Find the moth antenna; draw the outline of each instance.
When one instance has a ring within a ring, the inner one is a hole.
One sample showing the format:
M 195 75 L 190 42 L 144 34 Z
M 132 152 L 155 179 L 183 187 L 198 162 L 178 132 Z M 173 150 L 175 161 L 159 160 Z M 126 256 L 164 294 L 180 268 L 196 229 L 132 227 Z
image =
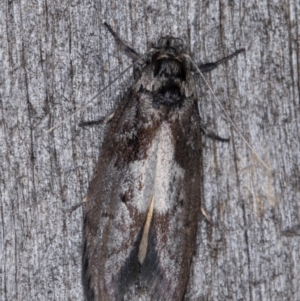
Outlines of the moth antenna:
M 186 55 L 186 56 L 190 61 L 202 78 L 212 94 L 215 99 L 219 105 L 222 109 L 224 113 L 227 118 L 232 124 L 234 128 L 240 136 L 244 142 L 250 149 L 255 155 L 262 164 L 270 171 L 270 169 L 265 162 L 264 162 L 246 139 L 238 128 L 234 121 L 231 118 L 222 104 L 207 81 L 204 76 L 203 74 L 195 63 L 190 56 Z
M 83 110 L 95 99 L 112 84 L 115 82 L 132 67 L 135 63 L 136 62 L 134 62 L 117 76 L 117 77 L 110 82 L 101 90 L 95 95 L 84 105 L 73 113 L 59 122 L 55 125 L 46 131 L 46 133 L 48 133 L 52 131 L 65 122 Z
M 138 259 L 138 260 L 141 266 L 142 265 L 145 259 L 147 253 L 148 243 L 148 239 L 151 221 L 152 221 L 153 212 L 154 204 L 154 196 L 153 196 L 151 201 L 149 209 L 147 214 L 146 221 L 144 227 L 141 241 L 139 246 Z
M 142 55 L 136 60 L 131 64 L 114 79 L 107 84 L 106 86 L 90 99 L 87 103 L 70 115 L 46 131 L 46 133 L 48 133 L 52 131 L 80 112 L 81 111 L 83 110 L 95 99 L 112 84 L 115 82 L 124 74 L 135 64 L 139 61 L 143 59 L 144 57 L 149 55 L 150 52 L 151 54 L 152 49 L 151 49 Z

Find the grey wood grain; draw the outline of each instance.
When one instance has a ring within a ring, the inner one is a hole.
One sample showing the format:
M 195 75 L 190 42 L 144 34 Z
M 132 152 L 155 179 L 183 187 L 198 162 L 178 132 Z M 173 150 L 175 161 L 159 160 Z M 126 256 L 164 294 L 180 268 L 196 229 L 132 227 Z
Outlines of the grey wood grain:
M 0 119 L 0 205 L 0 300 L 83 300 L 81 281 L 81 245 L 82 207 L 69 214 L 68 210 L 84 198 L 101 148 L 104 126 L 81 129 L 78 125 L 82 120 L 93 120 L 107 115 L 112 111 L 132 81 L 132 70 L 113 84 L 85 110 L 50 133 L 44 132 L 86 103 L 104 86 L 121 73 L 131 62 L 119 52 L 111 36 L 102 25 L 105 20 L 118 32 L 119 36 L 140 53 L 145 52 L 150 42 L 155 42 L 160 36 L 169 34 L 183 38 L 196 62 L 203 63 L 216 60 L 242 47 L 246 47 L 246 52 L 205 76 L 218 97 L 245 137 L 271 170 L 266 169 L 228 122 L 199 77 L 199 101 L 202 117 L 207 126 L 222 136 L 231 138 L 229 145 L 203 138 L 204 170 L 202 206 L 213 221 L 214 227 L 204 218 L 199 221 L 199 232 L 186 300 L 300 300 L 299 207 L 300 191 L 299 94 L 300 40 L 299 3 L 295 1 L 189 1 L 52 1 L 4 1 L 0 5 L 0 94 L 1 102 Z

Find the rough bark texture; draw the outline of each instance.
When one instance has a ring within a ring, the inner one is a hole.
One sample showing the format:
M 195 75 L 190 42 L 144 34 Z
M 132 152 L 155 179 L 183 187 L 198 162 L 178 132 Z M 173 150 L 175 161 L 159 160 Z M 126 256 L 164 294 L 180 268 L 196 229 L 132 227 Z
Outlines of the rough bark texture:
M 271 170 L 266 169 L 223 116 L 203 82 L 199 77 L 199 101 L 204 122 L 219 135 L 232 137 L 227 145 L 203 137 L 204 155 L 204 184 L 203 206 L 215 225 L 211 225 L 204 217 L 199 222 L 199 232 L 186 300 L 300 300 L 300 206 L 300 170 L 299 78 L 300 60 L 300 4 L 296 1 L 166 1 L 39 1 L 13 1 L 3 0 L 0 7 L 1 60 L 0 73 L 1 122 L 0 127 L 0 226 L 0 300 L 83 300 L 81 281 L 81 247 L 82 207 L 71 214 L 67 211 L 84 198 L 95 167 L 103 136 L 103 126 L 82 129 L 78 125 L 80 121 L 97 119 L 110 113 L 133 79 L 130 71 L 112 85 L 85 110 L 50 133 L 44 132 L 83 105 L 104 86 L 121 73 L 131 62 L 119 52 L 113 39 L 102 24 L 106 20 L 130 46 L 142 53 L 146 51 L 148 43 L 168 34 L 184 38 L 196 62 L 203 63 L 216 60 L 244 46 L 246 52 L 206 76 L 216 94 L 248 141 Z

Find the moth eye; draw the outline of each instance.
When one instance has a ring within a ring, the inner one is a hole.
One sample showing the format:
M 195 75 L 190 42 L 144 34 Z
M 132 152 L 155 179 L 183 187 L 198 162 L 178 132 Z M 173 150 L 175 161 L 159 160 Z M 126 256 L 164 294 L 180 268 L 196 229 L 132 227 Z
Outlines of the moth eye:
M 161 47 L 165 46 L 168 38 L 166 37 L 161 37 L 158 42 L 159 43 L 157 43 L 159 47 Z
M 173 46 L 177 48 L 183 47 L 184 43 L 182 39 L 180 38 L 174 38 L 174 42 L 173 43 L 174 45 Z

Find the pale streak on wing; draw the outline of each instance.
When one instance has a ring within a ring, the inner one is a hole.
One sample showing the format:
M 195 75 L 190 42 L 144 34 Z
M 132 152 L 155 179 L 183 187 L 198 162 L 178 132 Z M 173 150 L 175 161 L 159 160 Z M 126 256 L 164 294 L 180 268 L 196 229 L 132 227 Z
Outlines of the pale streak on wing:
M 154 202 L 154 196 L 153 196 L 151 201 L 149 209 L 147 215 L 146 221 L 144 226 L 142 238 L 139 247 L 138 260 L 141 265 L 142 265 L 145 259 L 147 251 L 148 243 L 148 238 L 150 226 L 153 214 Z

